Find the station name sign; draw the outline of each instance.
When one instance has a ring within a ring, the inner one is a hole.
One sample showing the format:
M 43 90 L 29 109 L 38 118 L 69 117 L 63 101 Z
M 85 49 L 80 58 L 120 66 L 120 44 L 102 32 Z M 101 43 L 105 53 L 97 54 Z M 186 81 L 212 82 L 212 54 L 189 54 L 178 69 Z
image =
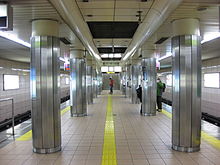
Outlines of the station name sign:
M 13 30 L 13 12 L 12 7 L 8 4 L 4 4 L 0 3 L 0 30 Z

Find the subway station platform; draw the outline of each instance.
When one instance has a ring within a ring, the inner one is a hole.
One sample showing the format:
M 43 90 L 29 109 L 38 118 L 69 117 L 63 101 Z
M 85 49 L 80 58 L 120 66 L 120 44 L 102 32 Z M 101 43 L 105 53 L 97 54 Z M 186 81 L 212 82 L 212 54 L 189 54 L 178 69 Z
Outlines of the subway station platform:
M 159 113 L 155 116 L 148 117 L 139 115 L 140 105 L 130 103 L 130 100 L 117 91 L 112 95 L 108 95 L 107 91 L 104 91 L 98 98 L 94 100 L 94 104 L 88 105 L 88 116 L 84 117 L 70 117 L 69 107 L 64 108 L 61 112 L 62 120 L 62 151 L 51 154 L 37 154 L 32 152 L 32 143 L 30 131 L 12 141 L 8 144 L 0 148 L 0 164 L 3 165 L 58 165 L 150 165 L 220 165 L 220 150 L 219 146 L 220 142 L 217 138 L 208 132 L 206 128 L 207 125 L 203 124 L 202 131 L 202 138 L 201 149 L 199 152 L 191 153 L 178 152 L 171 149 L 171 114 L 167 111 L 163 110 L 163 112 Z

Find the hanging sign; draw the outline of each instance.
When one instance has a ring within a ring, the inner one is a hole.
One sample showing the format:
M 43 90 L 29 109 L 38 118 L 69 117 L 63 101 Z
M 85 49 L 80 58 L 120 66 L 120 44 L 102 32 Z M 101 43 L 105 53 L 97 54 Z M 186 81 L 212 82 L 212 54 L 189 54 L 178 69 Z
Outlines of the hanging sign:
M 0 2 L 0 30 L 13 30 L 13 12 L 12 7 L 8 4 L 1 4 Z

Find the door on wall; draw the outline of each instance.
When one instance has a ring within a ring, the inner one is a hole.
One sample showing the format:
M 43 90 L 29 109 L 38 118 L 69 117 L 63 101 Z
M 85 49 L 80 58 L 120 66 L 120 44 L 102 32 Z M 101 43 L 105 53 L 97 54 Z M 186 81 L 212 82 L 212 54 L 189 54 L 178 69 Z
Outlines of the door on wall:
M 119 73 L 111 74 L 107 74 L 103 73 L 102 78 L 103 76 L 103 87 L 102 85 L 103 90 L 109 90 L 109 78 L 111 77 L 114 81 L 114 85 L 113 89 L 116 90 L 120 90 L 120 74 Z

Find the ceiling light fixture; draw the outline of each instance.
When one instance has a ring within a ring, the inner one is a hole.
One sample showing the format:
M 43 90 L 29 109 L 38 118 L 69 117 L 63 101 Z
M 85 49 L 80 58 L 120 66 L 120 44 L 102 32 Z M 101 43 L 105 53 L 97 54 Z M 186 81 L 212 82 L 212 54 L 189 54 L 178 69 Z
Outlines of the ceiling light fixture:
M 171 52 L 167 52 L 166 55 L 159 58 L 158 57 L 158 61 L 160 61 L 167 58 L 172 56 L 172 53 Z
M 0 37 L 2 37 L 17 43 L 26 47 L 30 48 L 31 46 L 31 44 L 22 40 L 18 38 L 16 38 L 18 37 L 14 35 L 6 32 L 0 31 Z
M 208 32 L 204 34 L 203 39 L 201 42 L 202 45 L 204 43 L 212 40 L 220 37 L 220 32 Z

